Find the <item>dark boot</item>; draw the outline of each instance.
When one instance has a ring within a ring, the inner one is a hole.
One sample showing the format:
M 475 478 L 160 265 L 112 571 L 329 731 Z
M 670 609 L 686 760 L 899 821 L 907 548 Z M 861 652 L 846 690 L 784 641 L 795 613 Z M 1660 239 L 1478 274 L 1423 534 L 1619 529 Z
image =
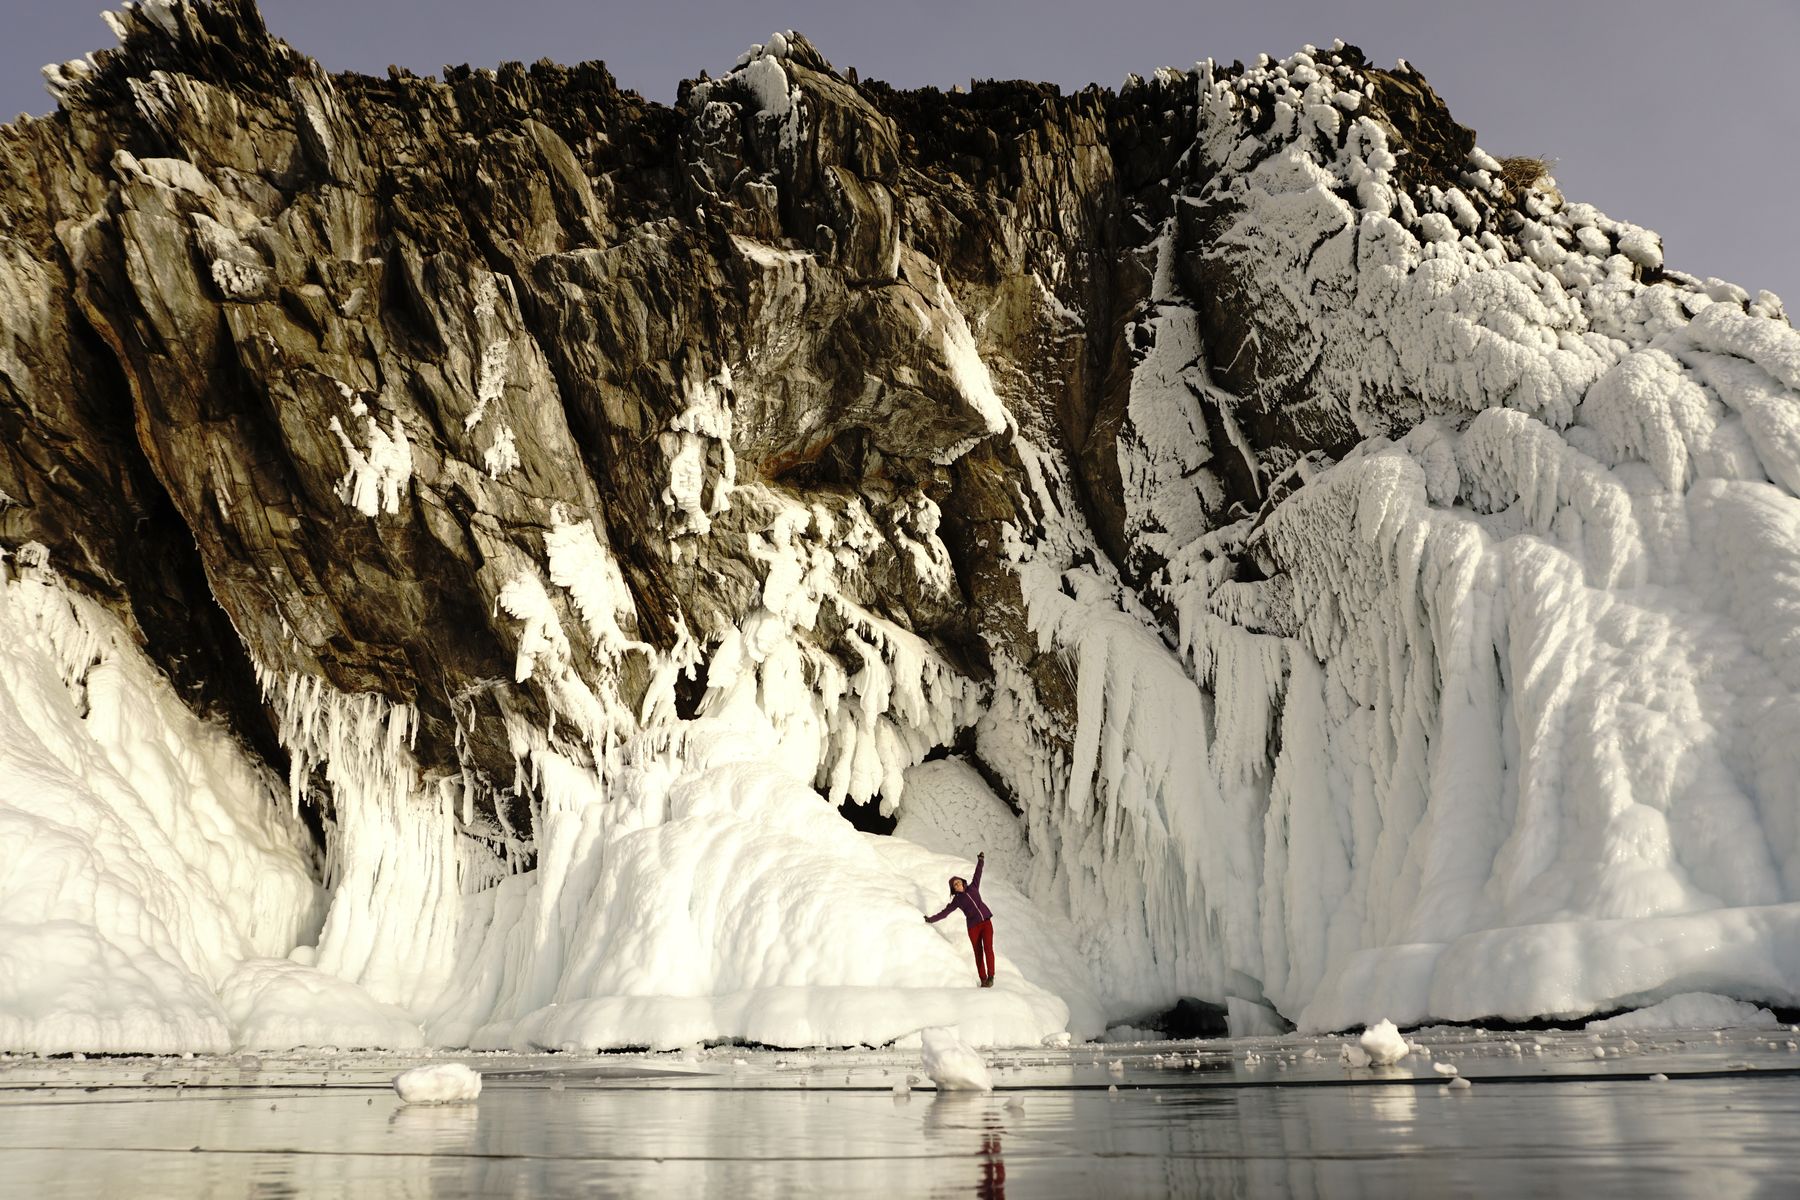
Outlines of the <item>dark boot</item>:
M 991 988 L 993 985 L 993 976 L 981 978 L 980 986 L 984 988 Z

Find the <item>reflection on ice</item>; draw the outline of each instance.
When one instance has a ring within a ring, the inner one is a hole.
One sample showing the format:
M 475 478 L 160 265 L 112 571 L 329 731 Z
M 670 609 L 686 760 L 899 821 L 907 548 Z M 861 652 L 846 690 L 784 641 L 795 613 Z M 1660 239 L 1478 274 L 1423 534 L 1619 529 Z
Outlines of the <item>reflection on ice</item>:
M 1512 1035 L 1442 1028 L 1412 1035 L 1423 1049 L 1389 1068 L 1344 1069 L 1331 1039 L 1259 1039 L 1254 1042 L 1096 1047 L 992 1055 L 995 1093 L 930 1092 L 913 1051 L 824 1052 L 800 1058 L 728 1047 L 690 1056 L 469 1058 L 485 1079 L 477 1102 L 448 1106 L 403 1106 L 387 1083 L 404 1063 L 392 1056 L 269 1057 L 249 1087 L 236 1060 L 0 1060 L 0 1188 L 43 1197 L 125 1194 L 446 1196 L 665 1192 L 754 1196 L 863 1193 L 875 1180 L 892 1196 L 1052 1196 L 1210 1194 L 1377 1198 L 1395 1195 L 1686 1194 L 1704 1186 L 1710 1200 L 1782 1192 L 1800 1173 L 1791 1130 L 1800 1117 L 1799 1056 L 1766 1030 L 1601 1037 L 1581 1031 Z M 1449 1092 L 1440 1065 L 1476 1079 L 1472 1091 Z
M 470 1104 L 451 1105 L 402 1105 L 388 1114 L 387 1123 L 392 1130 L 405 1136 L 409 1144 L 429 1146 L 431 1153 L 440 1154 L 456 1153 L 470 1148 L 474 1139 L 479 1117 L 478 1107 Z
M 924 1130 L 935 1154 L 953 1157 L 964 1154 L 977 1160 L 969 1193 L 985 1199 L 1004 1197 L 1006 1174 L 1003 1147 L 1006 1119 L 1019 1117 L 1017 1110 L 1003 1112 L 1003 1101 L 990 1095 L 966 1093 L 942 1092 L 935 1097 L 924 1118 Z M 945 1190 L 952 1186 L 954 1181 L 946 1181 Z

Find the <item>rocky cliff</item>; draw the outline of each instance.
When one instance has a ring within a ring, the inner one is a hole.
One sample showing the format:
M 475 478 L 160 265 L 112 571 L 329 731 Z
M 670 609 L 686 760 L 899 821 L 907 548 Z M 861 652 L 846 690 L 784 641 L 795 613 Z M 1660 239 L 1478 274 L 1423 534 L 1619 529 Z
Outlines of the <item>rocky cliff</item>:
M 398 1008 L 437 1042 L 658 1042 L 673 1005 L 714 1003 L 680 1031 L 799 1044 L 892 1036 L 853 991 L 834 1025 L 787 991 L 900 987 L 905 968 L 797 956 L 782 868 L 745 850 L 758 836 L 870 849 L 856 829 L 990 843 L 1043 941 L 992 1038 L 1139 1015 L 1194 994 L 1326 1028 L 1375 1020 L 1566 1014 L 1618 1007 L 1700 974 L 1748 999 L 1800 1002 L 1800 740 L 1800 345 L 1775 299 L 1664 270 L 1656 236 L 1563 199 L 1538 163 L 1490 158 L 1412 68 L 1375 69 L 1351 46 L 1131 80 L 1117 93 L 998 81 L 947 94 L 858 81 L 790 32 L 661 106 L 619 89 L 600 63 L 337 77 L 269 35 L 249 0 L 147 0 L 110 17 L 121 46 L 48 72 L 59 111 L 0 130 L 0 535 L 24 584 L 60 588 L 104 649 L 60 661 L 80 721 L 94 663 L 140 652 L 284 787 L 255 795 L 305 822 L 275 829 L 319 883 L 256 952 L 225 939 L 210 959 L 132 935 L 216 994 L 236 1040 L 268 983 L 236 964 L 281 959 Z M 873 880 L 942 874 L 888 846 L 854 886 L 864 927 L 898 895 Z M 680 964 L 641 898 L 675 890 L 702 919 Z M 1704 950 L 1721 920 L 1750 930 L 1755 969 Z M 679 838 L 717 804 L 747 824 L 696 849 Z M 1579 970 L 1626 934 L 1656 948 Z M 545 1006 L 575 1002 L 587 1016 L 546 1032 Z M 15 598 L 17 629 L 59 636 Z

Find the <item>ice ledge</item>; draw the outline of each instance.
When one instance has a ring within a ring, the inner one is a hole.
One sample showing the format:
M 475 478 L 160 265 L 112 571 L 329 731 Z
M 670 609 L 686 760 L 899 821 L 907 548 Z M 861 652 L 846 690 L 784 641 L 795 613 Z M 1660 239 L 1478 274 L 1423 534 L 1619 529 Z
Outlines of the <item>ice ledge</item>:
M 1342 1030 L 1388 1018 L 1405 1027 L 1438 1021 L 1557 1019 L 1648 1005 L 1681 993 L 1707 991 L 1742 1000 L 1778 1005 L 1800 1004 L 1800 902 L 1647 918 L 1571 921 L 1479 931 L 1448 942 L 1381 947 L 1356 953 L 1328 975 L 1297 1021 L 1302 1034 Z

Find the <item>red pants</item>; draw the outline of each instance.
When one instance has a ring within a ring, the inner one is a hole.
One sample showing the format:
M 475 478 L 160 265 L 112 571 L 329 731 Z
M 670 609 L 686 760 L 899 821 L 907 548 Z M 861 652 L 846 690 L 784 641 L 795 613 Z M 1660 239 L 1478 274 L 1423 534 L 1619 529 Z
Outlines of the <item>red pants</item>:
M 992 920 L 990 919 L 968 927 L 968 932 L 972 945 L 978 974 L 983 980 L 992 978 L 995 973 Z

